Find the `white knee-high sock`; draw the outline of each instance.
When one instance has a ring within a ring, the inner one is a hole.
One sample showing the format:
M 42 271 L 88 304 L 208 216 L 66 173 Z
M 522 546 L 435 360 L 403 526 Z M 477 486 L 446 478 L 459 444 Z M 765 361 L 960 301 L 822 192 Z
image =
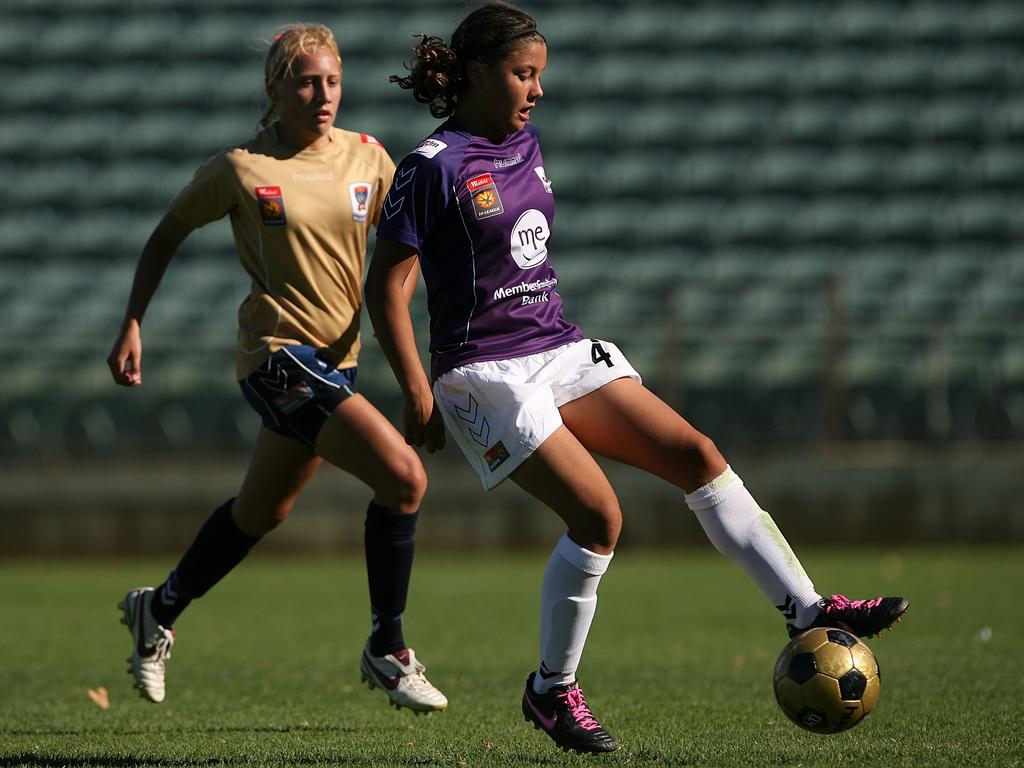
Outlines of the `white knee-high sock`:
M 558 542 L 548 562 L 544 575 L 541 594 L 540 647 L 541 665 L 534 679 L 535 693 L 543 693 L 556 685 L 564 685 L 574 681 L 597 603 L 597 589 L 602 575 L 607 569 L 613 555 L 601 555 L 579 547 L 566 533 Z
M 692 493 L 686 494 L 686 503 L 696 516 L 710 540 L 719 551 L 739 564 L 791 624 L 800 627 L 808 625 L 817 615 L 820 596 L 781 532 L 768 513 L 761 509 L 736 473 L 728 467 L 721 475 Z

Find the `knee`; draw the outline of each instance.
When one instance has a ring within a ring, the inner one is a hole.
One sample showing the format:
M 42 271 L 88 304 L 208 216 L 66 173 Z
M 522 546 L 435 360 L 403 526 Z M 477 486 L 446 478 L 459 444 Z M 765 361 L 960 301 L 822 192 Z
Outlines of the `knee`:
M 388 490 L 378 489 L 378 496 L 390 496 L 386 505 L 402 512 L 413 512 L 419 509 L 422 499 L 426 492 L 428 483 L 426 472 L 417 455 L 411 449 L 394 466 Z
M 265 518 L 268 526 L 268 530 L 272 530 L 277 527 L 285 521 L 291 512 L 293 505 L 292 501 L 288 501 L 272 506 L 268 511 L 266 518 Z
M 599 554 L 608 554 L 615 549 L 621 532 L 622 524 L 622 515 L 617 499 L 612 497 L 592 506 L 587 520 L 586 531 L 580 532 L 580 538 L 586 539 L 587 543 L 579 540 L 572 536 L 583 547 Z
M 713 480 L 725 471 L 727 465 L 725 459 L 711 438 L 701 433 L 694 433 L 681 442 L 677 447 L 677 454 L 681 459 L 681 475 L 679 483 L 687 492 L 691 492 Z
M 261 536 L 267 534 L 283 523 L 290 513 L 294 503 L 294 499 L 288 499 L 274 504 L 248 503 L 239 498 L 235 503 L 232 511 L 232 515 L 236 524 L 244 533 L 254 536 Z
M 600 532 L 600 538 L 599 542 L 603 548 L 610 552 L 615 549 L 621 532 L 622 524 L 621 512 L 616 504 L 613 514 L 612 513 L 603 518 L 604 524 Z

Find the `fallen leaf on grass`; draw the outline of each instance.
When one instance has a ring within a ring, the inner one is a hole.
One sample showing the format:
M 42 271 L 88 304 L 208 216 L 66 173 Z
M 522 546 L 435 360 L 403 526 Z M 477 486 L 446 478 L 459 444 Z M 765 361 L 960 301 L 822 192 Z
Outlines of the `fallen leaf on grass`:
M 88 697 L 98 706 L 104 710 L 109 709 L 110 705 L 107 688 L 103 687 L 96 687 L 98 688 L 88 690 Z

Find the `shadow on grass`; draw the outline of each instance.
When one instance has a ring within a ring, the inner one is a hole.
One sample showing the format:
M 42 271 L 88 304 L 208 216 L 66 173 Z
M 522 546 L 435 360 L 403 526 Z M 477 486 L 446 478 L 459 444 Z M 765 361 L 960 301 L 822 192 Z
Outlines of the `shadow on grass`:
M 172 757 L 99 754 L 93 755 L 70 755 L 45 749 L 34 751 L 0 755 L 0 768 L 85 768 L 92 766 L 99 768 L 138 768 L 145 766 L 184 768 L 222 765 L 227 766 L 257 765 L 282 766 L 324 765 L 326 760 L 329 765 L 347 766 L 380 765 L 380 756 L 333 754 L 326 758 L 322 751 L 306 755 L 279 753 L 272 749 L 257 757 L 249 754 L 228 754 L 206 757 L 185 755 Z M 296 726 L 214 726 L 176 730 L 175 734 L 195 733 L 214 734 L 328 734 L 343 735 L 366 732 L 367 728 L 344 727 L 324 725 Z M 50 737 L 86 737 L 97 734 L 97 729 L 45 729 L 4 730 L 0 735 Z M 392 754 L 389 758 L 397 768 L 425 768 L 429 766 L 450 767 L 454 762 L 447 758 L 426 757 L 403 759 Z M 118 736 L 164 736 L 168 731 L 149 729 L 117 730 Z M 562 764 L 559 759 L 543 760 L 539 764 Z
M 106 768 L 135 768 L 139 766 L 166 766 L 170 768 L 181 766 L 243 765 L 253 765 L 255 760 L 250 756 L 246 755 L 199 759 L 187 757 L 177 758 L 152 758 L 121 756 L 63 757 L 24 753 L 0 758 L 0 768 L 28 767 L 33 768 L 84 768 L 91 766 Z M 265 762 L 283 765 L 306 765 L 322 762 L 322 758 L 312 757 L 290 757 L 274 756 Z M 330 759 L 331 764 L 344 765 L 353 763 L 352 759 L 341 756 L 335 756 Z
M 69 757 L 51 756 L 27 753 L 0 758 L 0 767 L 11 768 L 18 766 L 28 766 L 42 768 L 58 768 L 63 765 L 72 768 L 81 768 L 87 766 L 105 766 L 111 768 L 128 768 L 145 765 L 162 766 L 198 766 L 248 762 L 249 758 L 211 758 L 203 760 L 197 760 L 189 758 L 173 759 L 160 758 L 152 759 L 145 758 L 102 756 L 67 758 Z M 344 763 L 343 759 L 338 762 Z
M 321 725 L 304 726 L 296 725 L 287 726 L 215 726 L 192 728 L 156 729 L 152 728 L 142 729 L 116 729 L 117 735 L 129 736 L 148 735 L 158 736 L 171 731 L 176 734 L 191 733 L 268 733 L 277 734 L 300 733 L 322 733 L 345 734 L 365 732 L 367 728 L 361 728 Z M 0 731 L 0 736 L 79 736 L 94 735 L 98 733 L 110 733 L 110 729 L 67 729 L 61 730 L 38 728 L 37 729 L 11 730 Z M 5 766 L 4 758 L 0 757 L 0 766 Z
M 177 758 L 153 758 L 107 755 L 75 758 L 29 753 L 0 757 L 0 768 L 138 768 L 142 766 L 164 766 L 168 768 L 223 765 L 272 765 L 276 766 L 303 765 L 323 765 L 325 761 L 324 755 L 296 756 L 268 755 L 259 759 L 246 755 L 200 758 L 185 757 Z M 363 765 L 380 765 L 380 759 L 334 755 L 327 759 L 330 765 L 358 766 Z M 394 759 L 392 764 L 396 766 L 451 766 L 453 761 L 446 759 L 412 759 L 408 760 Z M 562 764 L 559 760 L 545 760 L 542 764 Z

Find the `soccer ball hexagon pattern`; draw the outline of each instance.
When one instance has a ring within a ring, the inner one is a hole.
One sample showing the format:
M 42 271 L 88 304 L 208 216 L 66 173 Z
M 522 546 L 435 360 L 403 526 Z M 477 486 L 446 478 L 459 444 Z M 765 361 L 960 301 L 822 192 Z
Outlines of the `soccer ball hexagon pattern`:
M 774 669 L 773 684 L 777 702 L 788 718 L 801 727 L 816 733 L 834 733 L 848 729 L 855 725 L 874 709 L 880 693 L 880 670 L 874 654 L 862 640 L 841 629 L 818 627 L 804 632 L 791 640 L 780 653 Z

